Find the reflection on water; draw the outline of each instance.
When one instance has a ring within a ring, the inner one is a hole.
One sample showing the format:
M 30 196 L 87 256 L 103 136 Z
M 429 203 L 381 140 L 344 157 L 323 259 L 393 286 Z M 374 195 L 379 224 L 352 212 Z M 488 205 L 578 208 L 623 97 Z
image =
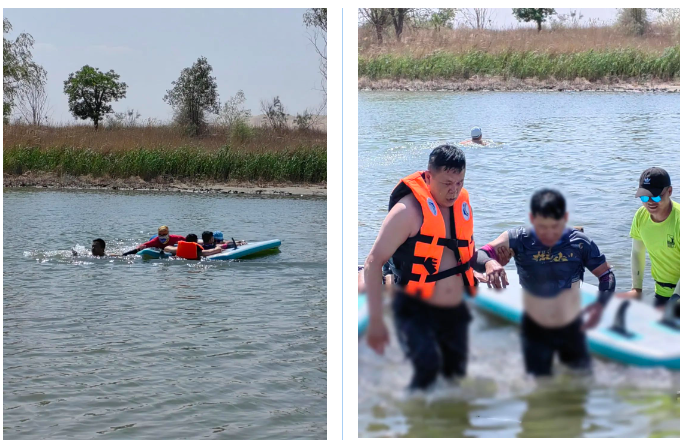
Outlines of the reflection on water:
M 674 199 L 679 201 L 679 95 L 537 93 L 359 92 L 359 262 L 366 257 L 384 217 L 389 194 L 400 178 L 426 166 L 430 149 L 444 142 L 457 143 L 468 137 L 471 126 L 481 126 L 484 136 L 497 142 L 495 148 L 464 148 L 468 164 L 465 185 L 469 192 L 474 213 L 476 244 L 488 242 L 510 227 L 526 224 L 529 200 L 533 191 L 545 185 L 561 189 L 568 200 L 571 224 L 582 225 L 614 266 L 619 290 L 631 288 L 629 228 L 634 214 L 640 205 L 634 196 L 640 173 L 649 166 L 662 166 L 670 172 L 674 187 Z M 359 436 L 458 437 L 614 437 L 679 436 L 679 373 L 661 369 L 639 369 L 597 359 L 591 380 L 575 377 L 561 367 L 549 382 L 539 383 L 525 376 L 517 328 L 473 310 L 474 320 L 470 328 L 470 358 L 467 377 L 458 387 L 441 381 L 436 389 L 423 395 L 408 395 L 405 390 L 412 371 L 394 337 L 383 358 L 374 354 L 362 339 L 359 343 Z M 652 295 L 653 283 L 647 262 L 646 295 Z M 506 270 L 515 270 L 512 262 Z

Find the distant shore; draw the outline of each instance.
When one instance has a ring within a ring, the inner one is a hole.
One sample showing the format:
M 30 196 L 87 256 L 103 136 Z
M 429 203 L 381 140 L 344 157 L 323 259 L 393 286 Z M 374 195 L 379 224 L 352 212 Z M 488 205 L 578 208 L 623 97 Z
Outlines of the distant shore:
M 478 92 L 495 91 L 548 91 L 571 92 L 639 92 L 680 93 L 680 81 L 623 81 L 619 80 L 591 82 L 583 79 L 567 80 L 560 80 L 550 79 L 540 80 L 533 78 L 526 79 L 494 77 L 481 77 L 475 76 L 468 79 L 455 79 L 451 80 L 443 79 L 428 80 L 390 79 L 370 79 L 366 76 L 358 79 L 358 89 L 366 91 L 373 90 L 404 91 L 455 91 L 459 92 L 470 91 Z
M 300 183 L 263 183 L 236 181 L 218 182 L 206 180 L 159 178 L 148 181 L 136 177 L 122 178 L 94 177 L 88 175 L 82 176 L 61 175 L 51 172 L 36 172 L 30 171 L 20 175 L 12 175 L 5 173 L 3 177 L 3 188 L 83 189 L 90 190 L 146 191 L 233 194 L 272 197 L 288 197 L 327 198 L 327 183 L 316 184 Z

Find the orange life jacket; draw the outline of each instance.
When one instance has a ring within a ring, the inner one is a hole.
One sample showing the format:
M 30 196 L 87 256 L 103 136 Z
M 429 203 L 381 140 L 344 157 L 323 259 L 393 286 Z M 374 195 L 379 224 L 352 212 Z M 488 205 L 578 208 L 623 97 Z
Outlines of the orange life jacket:
M 420 295 L 426 299 L 432 297 L 434 287 L 437 281 L 450 276 L 462 276 L 466 290 L 470 296 L 474 296 L 476 283 L 470 261 L 474 253 L 473 224 L 472 211 L 467 190 L 463 187 L 453 206 L 449 208 L 451 215 L 450 230 L 452 238 L 447 239 L 445 223 L 439 208 L 434 201 L 424 178 L 424 172 L 417 172 L 402 179 L 394 189 L 390 197 L 389 210 L 402 198 L 412 192 L 422 207 L 423 221 L 419 234 L 406 240 L 397 250 L 392 258 L 396 283 L 402 286 L 405 292 L 412 295 Z M 451 249 L 456 257 L 458 265 L 453 268 L 439 272 L 442 256 L 445 248 Z
M 197 243 L 184 241 L 179 241 L 176 252 L 176 256 L 187 259 L 198 260 L 198 253 L 197 249 L 203 250 L 203 247 Z

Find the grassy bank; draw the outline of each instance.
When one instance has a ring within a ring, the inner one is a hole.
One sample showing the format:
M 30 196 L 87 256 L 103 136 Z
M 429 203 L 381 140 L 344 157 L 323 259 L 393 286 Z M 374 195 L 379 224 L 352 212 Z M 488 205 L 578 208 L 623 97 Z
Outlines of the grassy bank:
M 680 60 L 679 45 L 665 49 L 660 54 L 636 49 L 618 49 L 602 51 L 591 50 L 573 53 L 554 53 L 531 51 L 490 53 L 480 50 L 473 50 L 462 53 L 440 51 L 428 55 L 416 57 L 410 54 L 383 54 L 369 57 L 359 56 L 358 75 L 372 79 L 417 79 L 422 80 L 445 79 L 468 79 L 473 76 L 497 76 L 522 79 L 530 78 L 568 80 L 582 77 L 592 82 L 603 78 L 672 80 L 679 77 L 680 71 L 679 64 Z
M 28 171 L 51 172 L 61 175 L 107 177 L 115 178 L 138 177 L 148 180 L 160 177 L 261 182 L 319 183 L 327 179 L 326 135 L 322 132 L 300 132 L 293 130 L 278 132 L 262 129 L 239 133 L 215 130 L 200 138 L 185 137 L 171 127 L 139 127 L 115 130 L 101 130 L 96 132 L 90 127 L 46 127 L 4 126 L 3 172 L 12 175 L 20 175 Z
M 399 43 L 390 33 L 380 45 L 371 30 L 365 26 L 359 28 L 358 75 L 364 81 L 391 80 L 412 80 L 429 81 L 438 80 L 463 81 L 476 76 L 523 80 L 528 79 L 568 81 L 579 79 L 591 81 L 678 81 L 680 75 L 679 30 L 655 25 L 646 36 L 630 36 L 614 26 L 563 27 L 540 32 L 530 29 L 477 30 L 460 28 L 435 30 L 408 28 Z

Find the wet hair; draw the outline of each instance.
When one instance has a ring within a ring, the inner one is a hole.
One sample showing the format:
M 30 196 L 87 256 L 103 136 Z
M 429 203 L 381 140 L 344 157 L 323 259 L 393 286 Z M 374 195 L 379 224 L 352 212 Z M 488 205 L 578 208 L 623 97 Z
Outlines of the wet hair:
M 188 242 L 192 242 L 197 243 L 198 239 L 197 235 L 195 234 L 188 234 L 186 237 L 185 241 Z
M 428 165 L 428 170 L 432 171 L 453 170 L 460 172 L 466 168 L 466 159 L 463 151 L 459 148 L 455 146 L 446 144 L 434 148 L 430 155 Z
M 530 208 L 533 216 L 539 215 L 546 218 L 552 218 L 559 221 L 566 213 L 566 202 L 564 197 L 559 191 L 551 189 L 540 189 L 533 194 L 531 201 Z
M 93 240 L 93 243 L 98 243 L 102 248 L 104 250 L 106 245 L 104 240 L 100 238 L 98 238 Z
M 209 231 L 204 231 L 202 234 L 202 239 L 205 243 L 213 238 L 213 232 Z

